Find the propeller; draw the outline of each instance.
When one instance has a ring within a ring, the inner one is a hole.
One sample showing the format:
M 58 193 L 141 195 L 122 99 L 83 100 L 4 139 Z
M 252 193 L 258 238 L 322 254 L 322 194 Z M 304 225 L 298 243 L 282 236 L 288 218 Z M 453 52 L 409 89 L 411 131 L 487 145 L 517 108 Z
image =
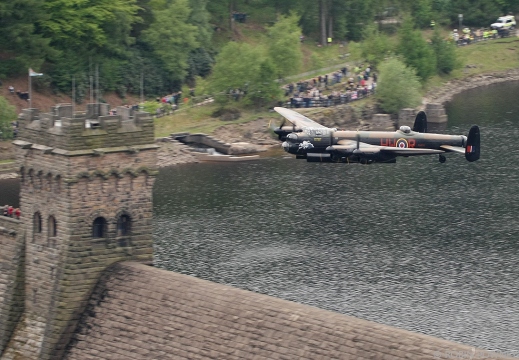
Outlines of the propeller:
M 361 163 L 365 163 L 367 162 L 364 162 L 368 160 L 364 159 L 361 157 L 362 151 L 360 151 L 360 134 L 361 133 L 357 132 L 357 139 L 356 148 L 353 152 L 353 154 L 356 154 L 358 158 L 357 160 Z
M 274 123 L 271 121 L 269 125 L 270 129 L 276 134 L 278 135 L 279 140 L 285 140 L 283 139 L 284 135 L 282 129 L 282 128 L 285 123 L 286 119 L 284 117 L 283 120 L 279 127 L 276 127 Z
M 357 138 L 356 149 L 352 152 L 355 154 L 361 153 L 360 152 L 360 135 L 358 131 L 357 134 L 356 140 Z

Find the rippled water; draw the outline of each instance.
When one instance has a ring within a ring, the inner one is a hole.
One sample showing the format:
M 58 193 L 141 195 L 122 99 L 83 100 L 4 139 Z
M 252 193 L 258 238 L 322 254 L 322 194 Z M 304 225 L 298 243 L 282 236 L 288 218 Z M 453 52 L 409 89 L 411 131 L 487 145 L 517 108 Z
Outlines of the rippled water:
M 182 165 L 161 171 L 154 188 L 155 248 L 155 263 L 163 268 L 238 287 L 488 349 L 519 355 L 519 195 L 519 125 L 519 102 L 515 99 L 519 93 L 519 83 L 497 85 L 464 93 L 448 106 L 449 122 L 446 133 L 466 133 L 472 124 L 480 124 L 482 136 L 482 158 L 476 163 L 467 163 L 463 156 L 451 154 L 445 164 L 440 164 L 435 156 L 401 159 L 395 164 L 354 165 L 309 163 L 291 158 L 275 157 L 252 163 Z M 0 203 L 17 201 L 18 182 L 5 180 L 0 183 Z
M 460 155 L 449 155 L 446 164 L 440 164 L 435 156 L 399 159 L 397 164 L 354 165 L 340 164 L 316 164 L 283 157 L 269 158 L 253 163 L 182 165 L 161 171 L 154 190 L 156 265 L 167 269 L 242 288 L 480 347 L 510 353 L 519 349 L 519 275 L 518 256 L 519 172 L 516 165 L 519 160 L 517 116 L 519 109 L 515 94 L 519 93 L 519 84 L 502 85 L 466 92 L 449 106 L 449 124 L 444 133 L 466 133 L 472 124 L 481 124 L 482 142 L 482 159 L 470 164 Z

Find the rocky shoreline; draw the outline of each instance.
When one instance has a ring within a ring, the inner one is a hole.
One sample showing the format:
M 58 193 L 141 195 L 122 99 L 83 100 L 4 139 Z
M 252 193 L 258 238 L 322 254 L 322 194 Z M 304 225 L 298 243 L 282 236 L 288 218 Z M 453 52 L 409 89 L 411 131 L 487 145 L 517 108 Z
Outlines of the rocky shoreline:
M 519 69 L 512 69 L 504 71 L 482 74 L 468 76 L 467 78 L 452 80 L 438 88 L 432 89 L 423 97 L 421 108 L 425 107 L 425 104 L 430 103 L 438 103 L 444 105 L 452 100 L 455 95 L 470 89 L 481 87 L 503 82 L 515 81 L 519 81 Z

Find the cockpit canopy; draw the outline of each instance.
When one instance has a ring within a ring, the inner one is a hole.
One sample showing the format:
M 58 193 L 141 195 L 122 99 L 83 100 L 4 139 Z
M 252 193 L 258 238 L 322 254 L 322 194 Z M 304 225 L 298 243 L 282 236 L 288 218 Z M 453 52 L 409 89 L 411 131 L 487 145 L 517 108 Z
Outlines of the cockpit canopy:
M 409 126 L 403 125 L 404 126 L 400 126 L 400 131 L 404 133 L 409 134 L 411 132 L 411 128 Z
M 336 131 L 336 129 L 326 128 L 315 128 L 305 127 L 304 129 L 303 127 L 303 132 L 307 135 L 311 137 L 317 137 L 328 136 L 335 131 Z

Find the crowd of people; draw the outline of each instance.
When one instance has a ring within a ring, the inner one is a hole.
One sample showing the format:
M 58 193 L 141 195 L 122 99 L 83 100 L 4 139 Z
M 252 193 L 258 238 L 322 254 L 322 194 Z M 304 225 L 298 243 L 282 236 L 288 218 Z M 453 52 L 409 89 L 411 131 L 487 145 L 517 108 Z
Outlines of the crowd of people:
M 3 209 L 3 214 L 4 216 L 13 218 L 20 219 L 21 213 L 20 209 L 18 208 L 14 208 L 14 207 L 9 205 L 5 205 Z
M 335 72 L 307 80 L 289 84 L 284 87 L 285 91 L 285 96 L 289 97 L 286 106 L 294 108 L 311 107 L 324 107 L 348 103 L 374 94 L 377 84 L 377 74 L 373 72 L 370 66 L 359 65 L 353 68 L 351 73 L 346 66 Z M 344 84 L 344 86 L 337 86 L 337 84 Z M 348 79 L 343 81 L 346 77 Z
M 472 43 L 505 37 L 510 36 L 511 31 L 507 28 L 496 30 L 498 29 L 490 29 L 484 28 L 476 29 L 472 29 L 465 27 L 461 32 L 456 29 L 453 30 L 451 34 L 451 39 L 456 45 L 460 46 L 467 45 Z

